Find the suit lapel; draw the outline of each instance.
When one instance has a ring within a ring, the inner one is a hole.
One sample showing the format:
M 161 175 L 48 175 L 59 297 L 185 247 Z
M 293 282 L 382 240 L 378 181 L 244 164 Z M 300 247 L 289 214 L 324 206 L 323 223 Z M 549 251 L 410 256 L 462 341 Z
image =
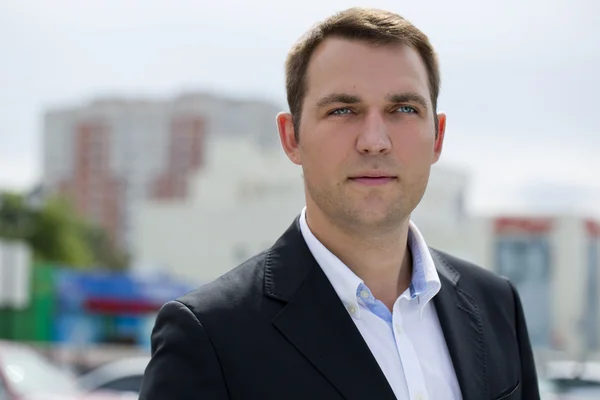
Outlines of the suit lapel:
M 484 340 L 482 321 L 476 301 L 463 289 L 458 284 L 460 276 L 456 270 L 449 265 L 442 254 L 432 249 L 431 252 L 442 283 L 440 292 L 434 298 L 434 303 L 459 383 L 464 400 L 477 400 L 489 398 L 489 393 L 487 367 L 487 353 Z
M 352 400 L 376 399 L 391 400 L 395 399 L 394 394 L 378 364 L 351 318 L 325 275 L 314 259 L 303 239 L 297 220 L 270 250 L 265 271 L 265 293 L 270 297 L 287 302 L 283 309 L 272 321 L 274 325 L 300 353 L 309 360 L 338 391 L 345 399 Z

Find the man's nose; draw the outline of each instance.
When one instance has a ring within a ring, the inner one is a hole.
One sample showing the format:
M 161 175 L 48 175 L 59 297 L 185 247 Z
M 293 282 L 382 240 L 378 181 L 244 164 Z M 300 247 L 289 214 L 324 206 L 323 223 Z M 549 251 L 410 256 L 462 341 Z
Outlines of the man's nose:
M 370 112 L 366 117 L 357 141 L 357 148 L 360 153 L 368 155 L 372 155 L 385 154 L 391 151 L 391 142 L 383 116 L 378 112 Z

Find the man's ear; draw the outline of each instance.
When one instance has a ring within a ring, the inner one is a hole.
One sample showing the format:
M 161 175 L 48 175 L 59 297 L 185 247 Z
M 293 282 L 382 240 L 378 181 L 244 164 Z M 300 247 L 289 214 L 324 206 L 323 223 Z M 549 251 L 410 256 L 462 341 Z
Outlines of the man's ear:
M 289 113 L 282 112 L 277 115 L 276 120 L 280 141 L 283 149 L 287 156 L 294 164 L 301 165 L 301 158 L 299 150 L 299 144 L 296 138 L 296 134 L 293 121 L 293 116 Z
M 446 114 L 440 112 L 437 116 L 438 120 L 436 136 L 434 147 L 432 164 L 435 164 L 440 158 L 442 152 L 445 135 L 446 123 Z

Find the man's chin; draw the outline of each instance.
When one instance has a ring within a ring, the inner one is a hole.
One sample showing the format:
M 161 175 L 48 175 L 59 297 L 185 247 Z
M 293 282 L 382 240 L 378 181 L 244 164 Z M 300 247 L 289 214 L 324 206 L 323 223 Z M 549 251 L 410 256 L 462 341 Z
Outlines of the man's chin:
M 361 226 L 367 229 L 375 229 L 379 228 L 387 230 L 401 226 L 406 220 L 406 216 L 398 210 L 388 209 L 390 208 L 383 209 L 368 208 L 364 209 L 358 209 L 353 212 L 355 226 L 359 227 Z

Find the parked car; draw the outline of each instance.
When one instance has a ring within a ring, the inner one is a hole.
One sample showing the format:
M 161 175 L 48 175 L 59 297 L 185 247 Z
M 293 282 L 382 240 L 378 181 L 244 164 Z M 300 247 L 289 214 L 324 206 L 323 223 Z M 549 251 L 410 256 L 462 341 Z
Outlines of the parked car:
M 131 392 L 139 395 L 144 372 L 150 360 L 150 357 L 132 357 L 107 363 L 88 372 L 80 377 L 78 381 L 80 386 L 85 388 L 91 392 L 102 390 L 109 390 L 123 392 Z
M 548 363 L 546 367 L 545 380 L 551 386 L 554 393 L 556 393 L 556 399 L 575 400 L 600 399 L 600 363 L 596 362 L 556 361 Z
M 66 371 L 56 366 L 31 347 L 13 342 L 0 340 L 0 400 L 110 400 L 137 399 L 137 397 L 120 395 L 114 393 L 104 392 L 90 394 L 78 385 L 76 378 Z

